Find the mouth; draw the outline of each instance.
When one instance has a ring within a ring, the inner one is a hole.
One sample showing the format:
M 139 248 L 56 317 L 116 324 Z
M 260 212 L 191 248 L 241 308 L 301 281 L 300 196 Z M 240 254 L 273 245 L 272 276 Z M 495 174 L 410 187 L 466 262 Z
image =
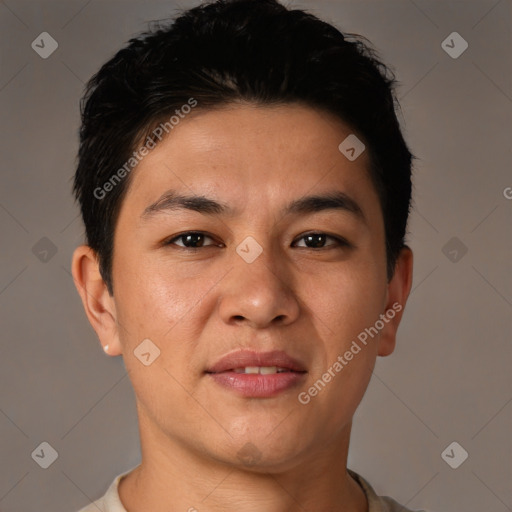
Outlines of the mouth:
M 255 366 L 249 366 L 242 368 L 237 368 L 230 370 L 235 373 L 242 374 L 255 374 L 268 375 L 293 371 L 287 368 L 283 368 L 275 366 L 261 366 L 263 367 Z
M 258 352 L 250 350 L 240 350 L 229 353 L 222 357 L 214 364 L 206 370 L 206 373 L 215 374 L 229 371 L 239 373 L 245 373 L 256 374 L 254 373 L 268 374 L 288 372 L 306 372 L 306 369 L 302 362 L 283 351 Z
M 307 373 L 305 367 L 301 362 L 282 351 L 258 352 L 244 350 L 228 354 L 218 361 L 205 372 L 218 385 L 243 397 L 252 398 L 269 398 L 274 397 L 291 388 L 300 385 Z

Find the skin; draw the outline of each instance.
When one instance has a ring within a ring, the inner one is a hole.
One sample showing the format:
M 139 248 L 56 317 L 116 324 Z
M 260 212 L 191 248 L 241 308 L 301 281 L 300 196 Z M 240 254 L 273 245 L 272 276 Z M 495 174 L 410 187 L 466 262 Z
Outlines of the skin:
M 115 232 L 113 267 L 114 296 L 110 296 L 99 273 L 97 259 L 90 247 L 79 246 L 73 255 L 72 272 L 88 318 L 110 356 L 122 355 L 136 395 L 143 462 L 119 483 L 120 498 L 128 512 L 197 510 L 250 512 L 325 511 L 364 512 L 368 507 L 364 492 L 346 471 L 352 417 L 367 388 L 377 357 L 392 354 L 403 308 L 306 406 L 298 402 L 298 392 L 305 391 L 348 349 L 354 339 L 396 303 L 405 307 L 412 280 L 412 253 L 407 247 L 401 251 L 392 280 L 387 281 L 384 224 L 377 195 L 367 171 L 369 162 L 366 150 L 352 163 L 337 148 L 352 130 L 332 115 L 298 104 L 274 107 L 239 104 L 213 111 L 189 114 L 133 171 L 132 182 L 122 205 Z M 283 350 L 304 363 L 308 372 L 300 386 L 270 398 L 243 398 L 211 381 L 204 371 L 226 353 L 246 347 L 260 351 Z M 140 215 L 169 188 L 184 194 L 204 195 L 235 208 L 234 214 L 217 216 L 185 210 L 164 211 L 145 221 Z M 282 215 L 282 210 L 291 200 L 335 190 L 345 192 L 360 205 L 365 221 L 350 212 L 336 209 L 300 215 Z M 144 366 L 133 354 L 134 349 L 147 337 L 160 348 L 160 356 L 149 366 Z M 234 249 L 250 235 L 264 250 L 250 265 Z M 173 246 L 163 243 L 187 231 L 206 231 L 195 252 L 183 248 L 187 240 L 175 238 Z M 344 238 L 350 246 L 337 245 L 335 239 L 327 238 L 316 249 L 302 236 L 313 231 Z M 237 454 L 250 441 L 256 448 L 259 461 L 247 466 Z

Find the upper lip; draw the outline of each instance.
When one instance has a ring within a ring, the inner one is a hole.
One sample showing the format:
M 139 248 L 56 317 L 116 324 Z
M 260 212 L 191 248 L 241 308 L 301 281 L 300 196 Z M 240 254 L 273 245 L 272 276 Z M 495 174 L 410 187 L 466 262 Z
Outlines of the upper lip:
M 229 353 L 222 357 L 214 364 L 205 371 L 208 373 L 218 373 L 239 368 L 252 367 L 278 367 L 287 369 L 298 372 L 306 372 L 303 364 L 283 351 L 278 351 L 258 352 L 250 350 L 240 350 L 238 351 Z

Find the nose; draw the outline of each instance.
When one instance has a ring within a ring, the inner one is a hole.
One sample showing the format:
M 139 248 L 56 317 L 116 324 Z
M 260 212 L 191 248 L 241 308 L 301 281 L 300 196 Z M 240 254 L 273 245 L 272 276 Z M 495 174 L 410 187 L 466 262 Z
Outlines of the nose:
M 223 281 L 219 309 L 219 313 L 224 323 L 232 325 L 243 324 L 259 329 L 275 325 L 287 325 L 293 323 L 300 315 L 300 305 L 296 292 L 293 288 L 293 277 L 284 257 L 265 249 L 253 262 L 248 263 L 234 251 L 231 263 L 231 270 Z

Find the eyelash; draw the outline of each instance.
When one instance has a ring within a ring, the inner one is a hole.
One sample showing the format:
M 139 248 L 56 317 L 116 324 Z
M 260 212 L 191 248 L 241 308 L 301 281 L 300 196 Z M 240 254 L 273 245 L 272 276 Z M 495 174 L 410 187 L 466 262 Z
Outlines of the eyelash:
M 302 248 L 316 251 L 321 250 L 325 250 L 336 247 L 342 247 L 349 248 L 353 246 L 343 238 L 335 236 L 322 232 L 310 232 L 304 234 L 293 241 L 297 241 L 302 240 L 309 236 L 322 235 L 326 236 L 326 238 L 334 240 L 337 243 L 318 248 L 310 247 L 302 247 Z M 174 244 L 175 241 L 183 238 L 189 235 L 202 235 L 215 241 L 214 237 L 204 232 L 198 231 L 191 231 L 182 233 L 164 242 L 164 246 L 169 246 L 174 245 L 183 250 L 194 252 L 207 247 L 213 247 L 214 244 L 201 247 L 188 247 Z

